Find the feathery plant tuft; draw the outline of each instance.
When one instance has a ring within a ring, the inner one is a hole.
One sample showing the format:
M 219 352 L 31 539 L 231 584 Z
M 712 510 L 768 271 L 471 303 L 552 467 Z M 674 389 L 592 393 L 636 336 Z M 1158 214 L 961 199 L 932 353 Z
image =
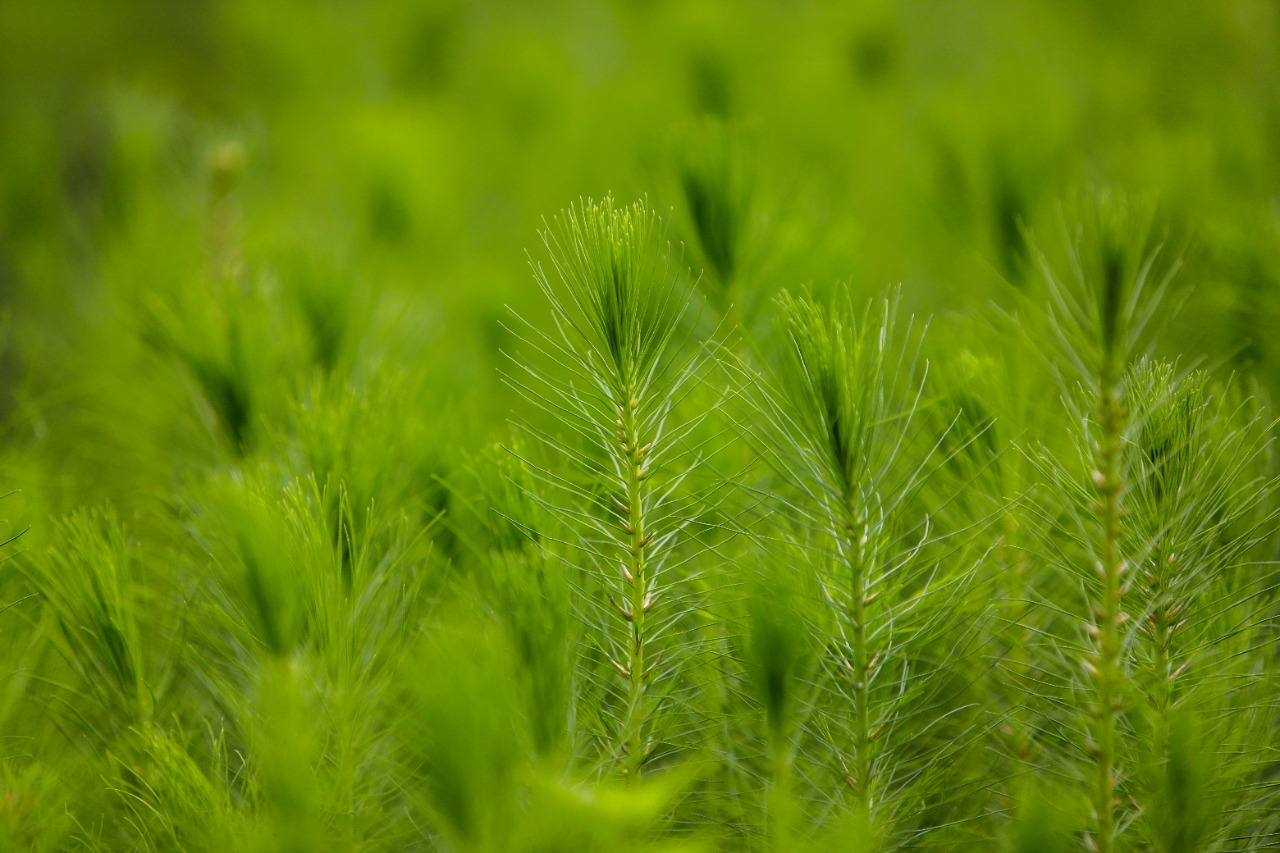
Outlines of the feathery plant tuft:
M 979 560 L 932 527 L 929 513 L 915 503 L 942 436 L 921 433 L 922 373 L 910 329 L 898 329 L 896 296 L 856 312 L 844 293 L 828 305 L 784 292 L 777 302 L 787 353 L 774 380 L 750 379 L 765 388 L 756 439 L 780 482 L 775 488 L 783 531 L 805 557 L 794 568 L 817 578 L 821 607 L 809 609 L 814 631 L 823 641 L 820 686 L 825 696 L 808 725 L 813 761 L 825 763 L 835 776 L 811 794 L 849 805 L 854 822 L 872 845 L 908 838 L 944 816 L 923 817 L 927 799 L 943 808 L 963 787 L 923 792 L 941 780 L 933 775 L 969 743 L 968 728 L 945 671 L 967 655 L 974 627 L 963 619 Z M 954 725 L 946 736 L 931 737 Z
M 1166 260 L 1151 236 L 1151 211 L 1106 193 L 1098 195 L 1068 242 L 1066 277 L 1039 253 L 1050 295 L 1051 321 L 1066 360 L 1077 368 L 1065 388 L 1072 421 L 1082 427 L 1075 436 L 1076 461 L 1045 452 L 1038 465 L 1055 488 L 1042 494 L 1040 512 L 1064 556 L 1048 558 L 1081 593 L 1083 637 L 1072 631 L 1054 641 L 1069 692 L 1084 711 L 1081 720 L 1061 723 L 1081 736 L 1091 804 L 1088 844 L 1101 852 L 1128 848 L 1143 835 L 1158 849 L 1215 849 L 1255 833 L 1259 824 L 1252 804 L 1236 815 L 1208 817 L 1206 810 L 1225 789 L 1238 804 L 1268 802 L 1263 758 L 1245 745 L 1265 732 L 1270 702 L 1243 688 L 1250 678 L 1233 669 L 1265 635 L 1273 578 L 1250 568 L 1275 528 L 1272 483 L 1262 474 L 1269 431 L 1229 387 L 1146 356 L 1148 329 L 1165 308 L 1163 298 L 1178 264 Z M 1206 749 L 1210 742 L 1239 752 L 1219 767 Z M 1169 808 L 1182 797 L 1187 808 Z
M 687 554 L 695 539 L 693 508 L 698 496 L 686 482 L 702 451 L 695 432 L 706 413 L 687 412 L 684 405 L 706 360 L 705 351 L 691 342 L 690 296 L 655 213 L 643 202 L 619 207 L 609 198 L 576 204 L 550 224 L 544 236 L 552 274 L 535 264 L 535 276 L 551 307 L 554 332 L 544 333 L 525 323 L 522 337 L 531 355 L 553 366 L 533 367 L 528 360 L 512 362 L 507 380 L 560 429 L 528 422 L 525 427 L 543 452 L 530 468 L 534 497 L 562 520 L 568 532 L 537 531 L 542 536 L 572 536 L 582 574 L 578 586 L 595 664 L 585 675 L 600 698 L 588 717 L 591 734 L 621 774 L 634 780 L 650 765 L 679 749 L 680 687 L 689 644 L 692 587 Z
M 1085 732 L 1094 770 L 1092 843 L 1103 853 L 1113 850 L 1116 832 L 1118 755 L 1117 732 L 1128 689 L 1122 646 L 1128 618 L 1123 599 L 1129 589 L 1123 540 L 1129 472 L 1123 457 L 1129 414 L 1126 408 L 1125 376 L 1173 270 L 1161 276 L 1155 267 L 1161 253 L 1151 245 L 1152 212 L 1122 196 L 1102 193 L 1083 203 L 1080 224 L 1066 241 L 1068 278 L 1060 278 L 1041 251 L 1038 258 L 1049 287 L 1052 327 L 1059 335 L 1063 353 L 1074 366 L 1079 380 L 1088 383 L 1092 411 L 1087 414 L 1086 452 L 1092 464 L 1090 478 L 1096 497 L 1087 551 L 1095 579 L 1088 593 L 1090 614 L 1084 626 L 1092 642 L 1081 663 L 1094 695 Z
M 42 598 L 46 611 L 57 627 L 52 640 L 76 679 L 62 688 L 87 701 L 94 713 L 88 717 L 64 697 L 62 706 L 86 735 L 108 741 L 131 726 L 147 723 L 156 711 L 158 685 L 164 685 L 165 673 L 155 668 L 164 661 L 154 656 L 148 646 L 165 625 L 147 622 L 146 591 L 135 549 L 118 519 L 108 511 L 85 511 L 65 519 L 56 530 L 61 546 L 30 556 L 24 570 L 29 581 Z

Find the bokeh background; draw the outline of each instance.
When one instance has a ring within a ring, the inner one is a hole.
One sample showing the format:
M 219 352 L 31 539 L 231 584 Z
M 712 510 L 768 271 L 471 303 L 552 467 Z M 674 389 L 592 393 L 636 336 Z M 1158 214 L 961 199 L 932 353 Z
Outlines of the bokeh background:
M 1280 135 L 1278 8 L 1262 0 L 1159 2 L 639 2 L 183 2 L 50 0 L 0 3 L 0 303 L 6 319 L 1 394 L 9 447 L 35 452 L 62 477 L 117 494 L 163 462 L 121 457 L 117 433 L 172 429 L 175 411 L 135 411 L 139 386 L 156 382 L 157 350 L 186 363 L 201 356 L 178 353 L 191 291 L 232 266 L 242 285 L 264 292 L 261 322 L 280 326 L 271 381 L 291 381 L 290 325 L 332 326 L 329 357 L 356 373 L 376 359 L 411 367 L 430 411 L 447 412 L 460 442 L 481 443 L 500 431 L 511 403 L 497 376 L 507 306 L 536 318 L 543 309 L 527 266 L 542 220 L 581 195 L 642 196 L 673 216 L 672 232 L 695 271 L 705 266 L 681 216 L 680 154 L 709 122 L 733 137 L 750 180 L 755 224 L 749 287 L 761 295 L 810 281 L 818 290 L 839 279 L 868 294 L 901 281 L 908 304 L 925 312 L 962 312 L 1005 298 L 1030 275 L 1022 229 L 1053 232 L 1059 202 L 1084 185 L 1105 185 L 1153 199 L 1184 267 L 1185 327 L 1164 336 L 1191 358 L 1252 372 L 1266 387 L 1278 388 L 1277 202 Z M 235 430 L 253 432 L 279 396 L 263 388 Z

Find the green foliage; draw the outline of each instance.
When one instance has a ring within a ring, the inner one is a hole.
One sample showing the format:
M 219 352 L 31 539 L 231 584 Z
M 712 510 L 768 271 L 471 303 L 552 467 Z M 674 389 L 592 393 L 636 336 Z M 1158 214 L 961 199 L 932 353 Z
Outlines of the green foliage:
M 570 432 L 549 433 L 530 425 L 530 434 L 545 449 L 545 461 L 533 469 L 532 495 L 563 521 L 587 565 L 579 583 L 599 636 L 587 636 L 608 669 L 592 674 L 599 705 L 580 709 L 624 775 L 636 779 L 644 766 L 670 752 L 676 734 L 664 723 L 671 705 L 680 705 L 678 689 L 690 635 L 685 624 L 695 592 L 685 567 L 691 558 L 684 547 L 700 495 L 691 487 L 693 466 L 704 451 L 695 434 L 705 415 L 686 413 L 687 398 L 699 380 L 705 355 L 686 342 L 688 297 L 682 293 L 669 248 L 658 241 L 657 218 L 643 202 L 617 209 L 609 198 L 572 207 L 544 237 L 560 287 L 536 267 L 539 283 L 552 305 L 556 337 L 531 331 L 525 340 L 536 355 L 571 372 L 563 377 L 516 362 L 510 380 Z
M 969 781 L 959 772 L 944 783 L 931 773 L 970 747 L 976 718 L 965 694 L 966 660 L 975 654 L 982 594 L 978 587 L 982 553 L 965 540 L 969 533 L 939 529 L 922 499 L 948 425 L 931 435 L 919 414 L 923 389 L 910 329 L 896 329 L 897 297 L 889 297 L 858 315 L 842 293 L 829 306 L 783 292 L 777 304 L 788 350 L 777 380 L 770 382 L 747 374 L 750 383 L 765 389 L 756 436 L 764 457 L 778 477 L 776 516 L 786 520 L 777 534 L 793 542 L 799 559 L 793 570 L 815 579 L 820 606 L 806 609 L 823 646 L 819 702 L 807 727 L 834 777 L 818 790 L 834 790 L 879 845 L 921 831 L 921 824 L 948 825 L 953 798 L 963 801 Z
M 146 722 L 153 715 L 156 698 L 154 687 L 165 682 L 162 672 L 148 673 L 147 668 L 163 660 L 147 649 L 147 642 L 163 627 L 154 624 L 144 631 L 145 602 L 141 598 L 145 590 L 136 555 L 118 521 L 106 513 L 84 512 L 69 518 L 55 530 L 63 548 L 50 548 L 46 554 L 33 560 L 27 578 L 40 595 L 56 628 L 52 642 L 77 680 L 66 688 L 85 697 L 97 712 L 92 720 L 75 715 L 88 735 L 100 737 L 111 732 L 106 726 L 126 727 Z
M 1280 15 L 1267 3 L 1065 2 L 565 2 L 46 2 L 0 4 L 0 610 L 0 851 L 950 851 L 1227 853 L 1280 847 L 1280 507 L 1274 402 L 1280 383 L 1278 274 Z

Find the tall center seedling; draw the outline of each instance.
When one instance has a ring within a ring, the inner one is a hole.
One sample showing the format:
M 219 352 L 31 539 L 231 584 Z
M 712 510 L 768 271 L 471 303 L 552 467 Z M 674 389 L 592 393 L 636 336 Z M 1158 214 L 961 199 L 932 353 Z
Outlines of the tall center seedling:
M 910 329 L 897 329 L 895 297 L 856 313 L 846 294 L 826 304 L 784 292 L 776 302 L 787 353 L 781 368 L 766 385 L 757 437 L 777 479 L 778 515 L 789 518 L 782 535 L 798 542 L 802 571 L 814 573 L 823 605 L 809 612 L 823 645 L 824 691 L 809 727 L 835 765 L 852 809 L 854 831 L 867 848 L 936 827 L 943 818 L 921 819 L 924 802 L 944 802 L 958 792 L 939 774 L 967 740 L 967 725 L 940 677 L 965 654 L 973 630 L 966 614 L 976 565 L 957 541 L 946 546 L 946 560 L 924 504 L 916 501 L 939 439 L 917 421 L 921 381 Z
M 567 539 L 583 553 L 591 567 L 584 584 L 584 611 L 612 671 L 603 685 L 599 724 L 610 755 L 626 778 L 637 779 L 661 739 L 659 716 L 668 703 L 665 685 L 674 675 L 668 629 L 680 615 L 679 600 L 665 574 L 677 574 L 669 559 L 689 516 L 681 508 L 681 489 L 691 453 L 681 448 L 697 417 L 674 424 L 673 410 L 687 389 L 701 357 L 680 362 L 682 318 L 687 306 L 656 216 L 644 202 L 617 208 L 609 197 L 572 206 L 543 235 L 554 276 L 535 265 L 535 276 L 552 309 L 554 335 L 526 327 L 523 341 L 549 364 L 544 368 L 516 359 L 507 379 L 558 425 L 556 433 L 531 423 L 527 426 L 548 452 L 546 464 L 533 466 L 539 495 L 572 530 Z

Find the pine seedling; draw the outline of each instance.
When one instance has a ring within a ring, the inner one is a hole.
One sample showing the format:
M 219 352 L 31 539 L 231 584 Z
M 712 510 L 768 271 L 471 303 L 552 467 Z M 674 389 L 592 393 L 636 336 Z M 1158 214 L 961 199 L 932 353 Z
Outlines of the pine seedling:
M 781 374 L 765 386 L 759 440 L 781 483 L 800 546 L 818 582 L 824 607 L 812 618 L 822 645 L 823 683 L 830 697 L 812 726 L 822 748 L 831 751 L 852 805 L 850 820 L 881 842 L 896 832 L 911 833 L 927 799 L 942 805 L 960 794 L 956 780 L 947 778 L 947 761 L 972 741 L 958 715 L 945 674 L 965 653 L 974 629 L 963 619 L 976 566 L 957 548 L 940 561 L 927 513 L 912 503 L 940 437 L 921 435 L 917 418 L 921 388 L 917 384 L 916 349 L 900 341 L 894 297 L 856 314 L 845 295 L 828 306 L 785 293 L 777 301 L 788 352 Z M 935 741 L 930 735 L 950 725 L 960 727 Z
M 385 817 L 388 807 L 401 798 L 386 715 L 399 659 L 424 611 L 423 581 L 437 565 L 435 554 L 421 542 L 428 533 L 396 512 L 366 506 L 359 524 L 344 489 L 319 486 L 312 480 L 277 489 L 278 471 L 268 465 L 261 480 L 244 472 L 230 482 L 213 481 L 203 505 L 218 510 L 212 517 L 197 516 L 199 532 L 218 569 L 198 598 L 190 658 L 207 682 L 214 704 L 229 708 L 244 730 L 231 733 L 250 740 L 249 760 L 268 804 L 275 795 L 262 774 L 263 761 L 291 761 L 312 767 L 308 808 L 326 816 L 326 844 L 353 846 L 375 824 L 388 836 L 405 830 Z M 298 703 L 306 705 L 315 725 L 306 742 L 296 741 L 300 754 L 281 755 L 272 738 L 254 740 L 261 728 L 276 725 L 273 715 L 293 714 Z M 263 818 L 269 822 L 272 806 L 264 805 Z M 280 687 L 275 681 L 287 678 L 294 684 Z
M 598 733 L 619 772 L 631 780 L 673 748 L 664 717 L 679 701 L 678 684 L 691 628 L 687 557 L 680 550 L 691 539 L 694 501 L 686 482 L 702 449 L 691 437 L 706 413 L 687 415 L 681 405 L 698 377 L 706 355 L 687 346 L 689 305 L 671 249 L 662 239 L 658 218 L 644 202 L 618 208 L 609 198 L 576 204 L 550 225 L 542 237 L 551 261 L 551 276 L 538 264 L 534 276 L 551 306 L 553 331 L 547 334 L 523 323 L 523 339 L 532 356 L 561 367 L 541 369 L 514 358 L 505 379 L 560 428 L 555 434 L 527 422 L 527 434 L 544 452 L 540 463 L 529 462 L 537 500 L 563 522 L 561 535 L 585 563 L 581 598 L 585 618 L 607 668 L 595 668 L 588 677 L 600 690 Z
M 1116 825 L 1115 845 L 1126 848 L 1140 839 L 1160 849 L 1235 849 L 1229 845 L 1254 836 L 1269 798 L 1264 769 L 1270 760 L 1257 745 L 1268 741 L 1275 705 L 1259 675 L 1259 651 L 1269 643 L 1269 607 L 1275 582 L 1257 558 L 1275 534 L 1274 484 L 1263 476 L 1268 427 L 1227 387 L 1219 387 L 1199 372 L 1181 376 L 1173 365 L 1143 359 L 1124 375 L 1129 408 L 1121 461 L 1129 485 L 1119 545 L 1134 568 L 1126 574 L 1117 667 L 1126 691 L 1124 706 L 1118 709 L 1115 746 L 1117 787 L 1127 808 Z M 1056 539 L 1046 546 L 1065 553 L 1066 570 L 1097 548 L 1092 495 L 1066 467 L 1046 471 L 1074 503 L 1052 523 Z M 1093 705 L 1094 685 L 1087 679 L 1067 685 L 1065 702 Z M 1056 639 L 1065 663 L 1089 655 L 1089 645 L 1076 649 L 1067 638 Z M 1046 674 L 1042 689 L 1051 693 L 1054 684 Z M 1178 801 L 1195 801 L 1195 809 L 1176 806 Z
M 324 835 L 320 775 L 324 752 L 321 702 L 314 687 L 322 681 L 307 655 L 322 627 L 324 602 L 316 596 L 317 577 L 328 566 L 314 562 L 296 519 L 278 496 L 241 476 L 210 482 L 195 509 L 193 528 L 213 570 L 194 602 L 189 659 L 213 705 L 233 720 L 232 749 L 245 755 L 245 776 L 234 788 L 241 789 L 246 820 L 242 845 L 253 851 L 317 850 Z M 166 791 L 141 794 L 148 800 L 166 795 Z M 334 570 L 330 588 L 342 585 Z
M 333 670 L 366 673 L 381 647 L 397 647 L 411 629 L 422 603 L 422 584 L 437 559 L 427 540 L 432 530 L 396 511 L 371 505 L 357 510 L 344 488 L 306 479 L 277 486 L 282 473 L 273 466 L 208 483 L 201 514 L 195 516 L 198 537 L 219 568 L 203 617 L 220 624 L 232 623 L 231 636 L 224 638 L 240 645 L 239 651 L 222 650 L 252 668 L 259 653 L 285 658 L 301 650 L 316 649 L 334 666 Z
M 153 649 L 158 626 L 143 615 L 151 612 L 142 605 L 143 586 L 134 546 L 113 514 L 103 511 L 83 511 L 66 518 L 56 527 L 54 541 L 59 544 L 29 558 L 23 568 L 27 578 L 42 599 L 53 624 L 49 639 L 76 677 L 75 684 L 66 685 L 72 694 L 85 701 L 85 706 L 65 705 L 71 720 L 79 724 L 84 733 L 107 744 L 130 727 L 150 721 L 167 679 Z
M 1135 592 L 1142 624 L 1135 652 L 1141 657 L 1142 690 L 1157 718 L 1166 718 L 1177 700 L 1178 679 L 1175 675 L 1186 661 L 1177 658 L 1191 614 L 1216 592 L 1222 576 L 1251 544 L 1247 539 L 1223 542 L 1224 527 L 1253 501 L 1236 490 L 1240 473 L 1252 469 L 1257 446 L 1250 446 L 1246 433 L 1232 431 L 1208 394 L 1206 375 L 1197 372 L 1180 379 L 1171 364 L 1143 361 L 1130 373 L 1137 427 L 1132 516 L 1133 538 L 1142 558 Z M 1192 483 L 1210 473 L 1214 475 L 1208 482 Z M 1245 506 L 1232 506 L 1236 498 L 1244 498 Z
M 135 849 L 205 851 L 216 853 L 231 849 L 247 849 L 252 838 L 247 815 L 237 807 L 228 771 L 225 738 L 217 737 L 210 745 L 213 754 L 211 766 L 206 769 L 193 755 L 193 744 L 185 743 L 154 724 L 136 729 L 137 757 L 132 760 L 117 759 L 116 773 L 121 779 L 113 788 L 120 798 L 127 823 L 136 832 Z
M 1270 429 L 1228 387 L 1215 386 L 1202 372 L 1180 377 L 1169 364 L 1142 362 L 1130 375 L 1137 406 L 1132 523 L 1139 572 L 1133 581 L 1138 625 L 1132 649 L 1136 688 L 1143 700 L 1137 734 L 1146 762 L 1145 783 L 1137 796 L 1144 806 L 1144 827 L 1158 850 L 1199 850 L 1252 834 L 1270 798 L 1263 780 L 1269 759 L 1250 744 L 1264 742 L 1274 721 L 1274 699 L 1258 689 L 1257 654 L 1272 640 L 1268 625 L 1275 581 L 1255 557 L 1276 533 L 1275 482 L 1263 476 Z M 1215 811 L 1225 802 L 1235 803 L 1232 815 Z M 1231 759 L 1214 758 L 1210 751 L 1231 751 Z
M 1073 369 L 1075 379 L 1086 384 L 1088 404 L 1080 419 L 1086 426 L 1083 453 L 1091 469 L 1089 480 L 1094 496 L 1083 545 L 1092 570 L 1084 573 L 1089 614 L 1084 627 L 1090 639 L 1087 652 L 1080 661 L 1092 699 L 1085 728 L 1086 749 L 1091 758 L 1093 822 L 1089 843 L 1101 853 L 1114 850 L 1117 828 L 1119 760 L 1118 729 L 1129 689 L 1124 647 L 1130 618 L 1123 600 L 1130 588 L 1130 555 L 1124 553 L 1128 512 L 1125 506 L 1130 476 L 1124 448 L 1129 421 L 1125 382 L 1127 372 L 1141 346 L 1174 269 L 1157 270 L 1160 251 L 1151 241 L 1152 213 L 1120 196 L 1102 193 L 1083 206 L 1080 224 L 1067 240 L 1067 277 L 1060 276 L 1041 250 L 1036 255 L 1048 286 L 1051 329 L 1058 335 L 1060 357 Z
M 288 416 L 275 444 L 282 449 L 289 475 L 304 481 L 311 477 L 328 489 L 331 498 L 343 491 L 352 510 L 353 534 L 366 535 L 363 526 L 369 507 L 377 505 L 376 518 L 391 520 L 401 514 L 423 528 L 434 528 L 445 508 L 445 491 L 437 479 L 443 467 L 441 451 L 443 429 L 413 404 L 423 389 L 402 371 L 382 370 L 358 384 L 333 377 L 319 377 L 305 384 L 289 407 Z M 338 531 L 337 501 L 329 500 L 330 524 Z

